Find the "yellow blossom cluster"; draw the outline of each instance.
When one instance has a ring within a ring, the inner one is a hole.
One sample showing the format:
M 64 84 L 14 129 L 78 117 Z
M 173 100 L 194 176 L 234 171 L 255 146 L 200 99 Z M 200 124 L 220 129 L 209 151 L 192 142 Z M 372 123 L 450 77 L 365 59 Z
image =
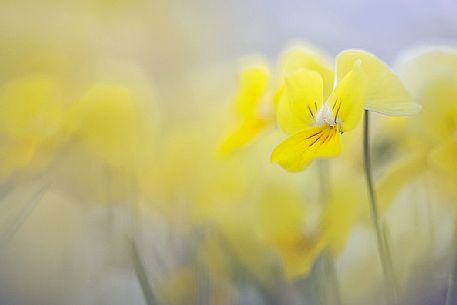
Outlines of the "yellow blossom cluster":
M 73 268 L 74 278 L 84 278 L 78 243 L 88 236 L 101 234 L 97 242 L 107 243 L 103 272 L 127 269 L 146 304 L 364 304 L 376 297 L 387 304 L 414 304 L 410 291 L 428 283 L 428 275 L 439 264 L 434 289 L 452 300 L 456 242 L 457 164 L 457 49 L 436 47 L 408 50 L 391 67 L 372 53 L 359 49 L 347 49 L 336 55 L 333 62 L 325 52 L 304 42 L 285 47 L 276 60 L 259 55 L 210 67 L 161 75 L 153 72 L 161 63 L 118 59 L 124 56 L 91 55 L 86 46 L 64 52 L 34 49 L 28 59 L 0 57 L 0 256 L 13 265 L 20 256 L 34 252 L 31 240 L 20 235 L 33 213 L 56 202 L 67 209 L 65 213 L 45 210 L 41 224 L 80 215 L 69 246 L 62 254 Z M 10 266 L 0 263 L 0 283 L 8 276 L 21 278 Z M 40 287 L 40 273 L 27 278 L 27 285 Z M 164 70 L 179 69 L 179 62 L 169 61 Z M 106 3 L 118 16 L 130 13 Z M 46 226 L 37 225 L 46 246 Z M 171 45 L 160 52 L 181 52 Z

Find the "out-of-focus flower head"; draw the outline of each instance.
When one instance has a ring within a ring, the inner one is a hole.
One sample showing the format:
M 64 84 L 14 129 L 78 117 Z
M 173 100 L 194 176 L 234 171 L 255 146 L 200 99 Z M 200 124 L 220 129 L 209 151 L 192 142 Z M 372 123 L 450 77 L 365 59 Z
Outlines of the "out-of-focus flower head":
M 259 195 L 258 212 L 257 212 L 259 220 L 258 229 L 260 235 L 266 242 L 280 257 L 282 269 L 282 273 L 286 279 L 293 280 L 304 275 L 308 274 L 316 258 L 325 247 L 325 240 L 318 237 L 313 230 L 310 219 L 312 207 L 304 203 L 303 199 L 297 191 L 285 185 L 270 182 L 265 185 L 265 187 Z
M 407 177 L 406 183 L 417 177 L 418 173 L 431 173 L 431 177 L 440 181 L 437 185 L 446 193 L 456 195 L 450 177 L 455 177 L 457 170 L 454 160 L 455 159 L 457 138 L 457 92 L 456 88 L 457 80 L 457 51 L 449 48 L 431 47 L 408 51 L 397 63 L 400 74 L 405 83 L 414 94 L 414 98 L 422 104 L 423 110 L 414 120 L 409 120 L 406 125 L 408 145 L 404 148 L 415 153 L 406 164 L 417 164 L 411 172 L 412 167 L 399 167 L 390 175 Z M 420 158 L 419 162 L 413 160 Z
M 416 98 L 422 105 L 424 110 L 416 119 L 422 124 L 417 124 L 417 128 L 413 131 L 419 136 L 426 146 L 433 148 L 438 148 L 437 145 L 454 139 L 457 131 L 457 90 L 456 86 L 457 80 L 457 51 L 452 49 L 440 48 L 430 48 L 416 51 L 412 51 L 401 60 L 398 68 L 405 83 L 410 87 Z
M 220 152 L 225 155 L 242 146 L 254 138 L 262 129 L 266 127 L 271 118 L 271 113 L 268 113 L 270 106 L 265 100 L 268 99 L 266 91 L 270 82 L 270 74 L 269 69 L 265 63 L 251 64 L 243 68 L 239 73 L 239 87 L 234 100 L 235 113 L 239 122 L 239 126 L 229 133 L 220 145 Z
M 157 125 L 157 115 L 156 98 L 149 81 L 139 68 L 133 65 L 112 63 L 113 66 L 107 66 L 98 79 L 88 82 L 87 88 L 80 98 L 74 102 L 69 110 L 66 127 L 72 134 L 76 144 L 80 145 L 88 152 L 94 155 L 100 162 L 112 167 L 116 170 L 128 172 L 137 172 L 144 167 L 148 160 L 152 159 L 154 151 L 154 138 Z M 105 77 L 106 71 L 116 72 L 118 76 Z M 126 74 L 122 77 L 122 71 Z
M 3 179 L 15 171 L 28 168 L 37 170 L 42 168 L 51 160 L 58 145 L 62 143 L 65 137 L 63 130 L 66 104 L 62 89 L 57 80 L 46 76 L 28 76 L 9 81 L 0 88 L 0 126 L 2 154 L 0 167 Z

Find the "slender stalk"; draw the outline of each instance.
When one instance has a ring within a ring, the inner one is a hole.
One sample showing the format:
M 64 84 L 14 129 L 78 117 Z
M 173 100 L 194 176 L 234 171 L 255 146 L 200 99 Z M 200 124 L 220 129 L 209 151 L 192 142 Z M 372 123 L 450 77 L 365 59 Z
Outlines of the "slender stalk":
M 369 196 L 369 200 L 372 220 L 376 235 L 379 256 L 380 256 L 382 270 L 384 275 L 385 287 L 388 291 L 389 304 L 398 304 L 398 294 L 394 271 L 388 242 L 384 235 L 384 226 L 380 218 L 379 213 L 376 194 L 374 188 L 373 178 L 371 164 L 371 158 L 369 136 L 369 111 L 365 109 L 364 114 L 363 147 L 363 154 L 365 174 Z
M 8 226 L 5 230 L 0 232 L 0 250 L 3 250 L 13 238 L 32 213 L 49 188 L 51 183 L 46 181 L 30 198 L 28 198 L 23 207 L 20 208 L 19 215 L 13 216 L 10 222 L 7 222 Z
M 446 296 L 445 301 L 445 305 L 452 305 L 457 303 L 457 299 L 456 295 L 457 287 L 456 279 L 457 271 L 457 257 L 456 257 L 454 262 L 453 271 L 449 273 L 447 281 Z
M 456 304 L 457 300 L 456 296 L 457 286 L 456 280 L 457 278 L 457 235 L 454 234 L 452 241 L 453 246 L 451 260 L 450 265 L 452 266 L 447 278 L 447 283 L 445 301 L 445 305 L 451 305 Z
M 130 244 L 130 248 L 133 266 L 140 285 L 145 300 L 147 305 L 156 305 L 157 303 L 153 293 L 151 285 L 146 273 L 143 262 L 142 261 L 134 240 L 129 240 Z
M 455 280 L 454 273 L 450 273 L 448 276 L 446 292 L 445 305 L 452 305 L 453 303 L 454 296 L 455 292 L 454 293 L 455 287 Z
M 133 174 L 127 176 L 127 180 L 123 181 L 125 190 L 125 199 L 130 209 L 130 223 L 129 232 L 126 233 L 131 236 L 128 240 L 130 244 L 130 252 L 135 273 L 141 288 L 145 301 L 147 305 L 156 305 L 158 303 L 152 289 L 151 283 L 149 279 L 142 259 L 137 246 L 136 240 L 140 240 L 141 227 L 140 220 L 141 220 L 140 213 L 140 202 L 136 195 L 137 193 L 137 187 L 136 178 Z

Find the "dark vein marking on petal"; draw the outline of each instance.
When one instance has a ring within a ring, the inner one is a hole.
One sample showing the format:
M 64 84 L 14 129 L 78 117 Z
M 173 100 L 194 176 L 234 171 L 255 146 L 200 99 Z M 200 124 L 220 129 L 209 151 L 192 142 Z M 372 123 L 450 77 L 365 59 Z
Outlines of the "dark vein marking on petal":
M 314 115 L 312 111 L 310 105 L 309 107 L 309 103 L 307 106 L 310 113 L 313 119 L 314 119 Z
M 314 137 L 319 134 L 323 132 L 323 130 L 321 130 L 311 135 L 306 138 L 307 140 Z
M 334 120 L 335 125 L 336 124 L 339 112 L 341 107 L 341 103 L 340 102 L 336 112 Z
M 322 134 L 314 140 L 309 146 L 310 147 L 314 145 L 321 137 L 322 139 L 323 134 Z

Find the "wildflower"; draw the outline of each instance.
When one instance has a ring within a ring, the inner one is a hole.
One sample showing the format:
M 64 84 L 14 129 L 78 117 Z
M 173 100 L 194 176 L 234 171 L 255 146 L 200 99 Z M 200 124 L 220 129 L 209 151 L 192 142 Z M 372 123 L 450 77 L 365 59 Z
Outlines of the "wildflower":
M 263 130 L 275 124 L 275 110 L 279 100 L 284 93 L 285 85 L 284 76 L 297 70 L 305 68 L 319 73 L 323 76 L 324 84 L 324 90 L 329 91 L 332 85 L 333 73 L 328 65 L 324 55 L 318 50 L 312 47 L 299 45 L 290 48 L 285 52 L 280 61 L 279 70 L 273 76 L 271 69 L 265 60 L 257 60 L 252 62 L 241 69 L 238 79 L 238 89 L 233 101 L 234 109 L 238 124 L 223 140 L 220 146 L 220 151 L 222 155 L 227 155 L 251 141 Z
M 151 151 L 153 146 L 151 142 L 153 133 L 152 122 L 153 114 L 148 100 L 144 100 L 140 92 L 114 82 L 102 82 L 94 85 L 83 98 L 75 103 L 68 113 L 67 127 L 87 151 L 91 153 L 102 162 L 117 169 L 128 170 L 137 169 Z
M 239 85 L 238 90 L 234 99 L 234 110 L 239 122 L 239 126 L 229 133 L 220 146 L 220 152 L 227 155 L 235 149 L 240 147 L 254 138 L 268 123 L 269 119 L 266 106 L 263 102 L 265 98 L 266 92 L 270 79 L 270 74 L 268 66 L 264 63 L 259 63 L 248 66 L 241 70 L 239 74 Z
M 1 150 L 2 156 L 0 164 L 2 175 L 7 176 L 13 172 L 27 167 L 36 169 L 41 168 L 49 162 L 57 146 L 63 141 L 62 130 L 63 117 L 65 108 L 57 82 L 52 78 L 44 76 L 28 76 L 10 81 L 0 88 L 0 132 L 2 136 Z
M 420 177 L 422 181 L 435 182 L 434 187 L 427 183 L 423 186 L 428 194 L 441 199 L 445 198 L 455 204 L 457 197 L 455 186 L 455 179 L 457 175 L 457 167 L 455 163 L 455 157 L 457 153 L 457 109 L 456 105 L 457 95 L 456 85 L 457 81 L 457 50 L 445 48 L 430 48 L 419 51 L 415 50 L 401 60 L 399 64 L 399 70 L 406 84 L 416 93 L 416 98 L 423 104 L 424 111 L 418 116 L 415 129 L 411 129 L 410 136 L 415 139 L 413 149 L 422 151 L 420 163 L 414 166 L 417 173 L 409 174 L 407 170 L 400 168 L 392 174 L 405 176 L 405 184 Z M 448 277 L 448 285 L 446 293 L 446 302 L 451 303 L 456 301 L 453 293 L 457 287 L 454 281 L 457 263 L 454 258 Z M 435 237 L 430 233 L 432 243 Z M 455 206 L 451 205 L 451 209 L 455 212 Z M 430 221 L 430 229 L 435 225 Z M 440 217 L 440 227 L 443 222 Z M 449 214 L 449 209 L 444 213 Z
M 313 213 L 311 206 L 303 204 L 303 199 L 299 196 L 298 192 L 285 185 L 269 183 L 261 195 L 258 214 L 261 231 L 261 235 L 266 241 L 278 254 L 281 260 L 284 276 L 289 280 L 293 280 L 307 274 L 310 270 L 315 260 L 325 247 L 326 243 L 324 238 L 320 238 L 311 228 L 310 217 Z
M 417 132 L 414 136 L 422 145 L 428 153 L 431 164 L 437 166 L 443 170 L 449 172 L 457 173 L 454 160 L 452 156 L 455 155 L 457 143 L 456 130 L 457 132 L 457 107 L 455 102 L 457 98 L 457 92 L 456 88 L 457 80 L 457 51 L 452 49 L 436 48 L 418 52 L 415 56 L 411 56 L 401 62 L 399 69 L 405 81 L 417 94 L 417 98 L 423 106 L 424 110 L 417 119 L 422 123 L 416 128 Z
M 407 153 L 405 158 L 396 166 L 390 168 L 380 183 L 382 190 L 381 195 L 388 194 L 389 199 L 386 203 L 394 199 L 402 187 L 418 177 L 424 177 L 426 173 L 429 178 L 437 179 L 441 195 L 445 194 L 457 197 L 453 183 L 449 183 L 457 174 L 457 168 L 454 161 L 457 150 L 457 108 L 455 104 L 457 97 L 457 50 L 445 48 L 429 48 L 420 50 L 412 50 L 398 62 L 398 69 L 402 79 L 423 107 L 423 111 L 412 121 L 405 122 L 402 148 Z
M 291 136 L 276 147 L 272 153 L 271 160 L 289 171 L 301 171 L 315 158 L 322 157 L 332 157 L 340 154 L 340 135 L 355 128 L 359 122 L 364 108 L 387 115 L 410 115 L 420 111 L 420 106 L 412 102 L 409 94 L 399 79 L 386 65 L 373 55 L 360 50 L 347 50 L 339 54 L 336 59 L 336 74 L 333 92 L 324 91 L 324 78 L 321 73 L 307 69 L 300 69 L 285 76 L 285 92 L 279 103 L 277 110 L 277 119 L 279 127 Z

